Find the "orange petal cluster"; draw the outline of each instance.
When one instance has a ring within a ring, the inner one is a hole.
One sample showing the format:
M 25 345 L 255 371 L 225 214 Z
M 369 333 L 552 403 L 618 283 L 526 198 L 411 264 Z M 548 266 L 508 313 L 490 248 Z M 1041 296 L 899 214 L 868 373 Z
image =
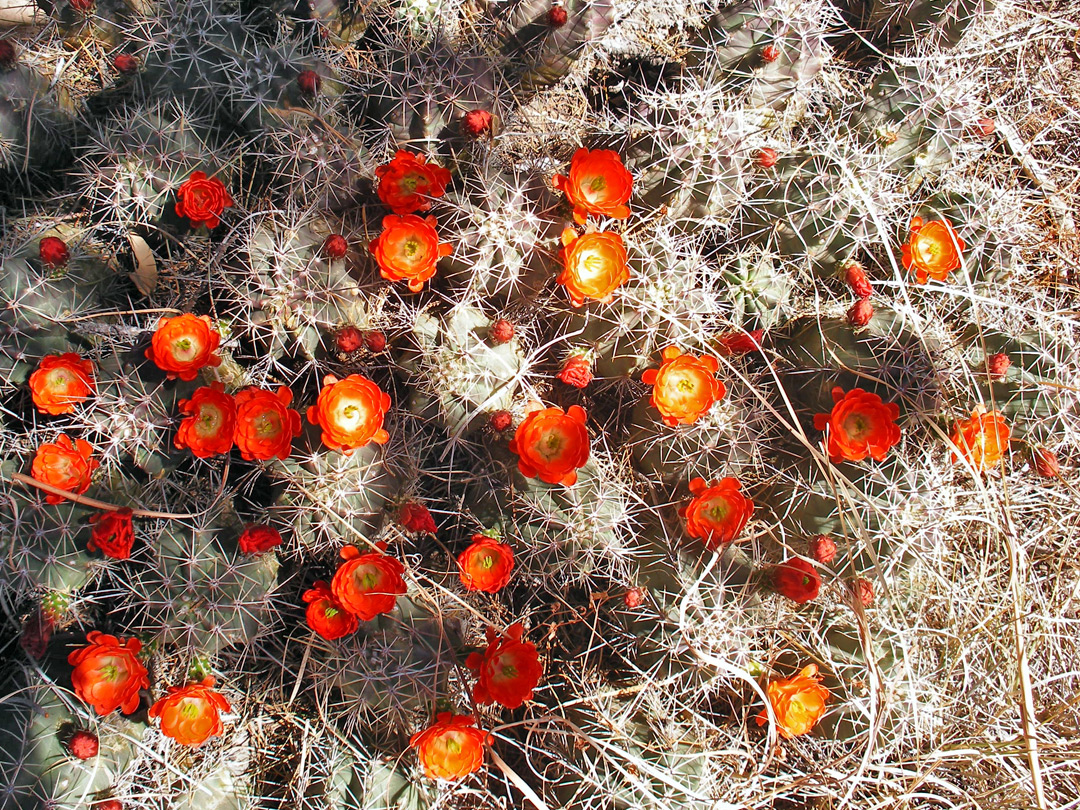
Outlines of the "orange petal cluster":
M 709 486 L 702 478 L 694 478 L 689 483 L 690 492 L 694 495 L 693 499 L 680 509 L 679 513 L 686 520 L 687 530 L 691 537 L 702 539 L 708 548 L 715 549 L 722 544 L 732 542 L 744 528 L 753 512 L 754 503 L 741 493 L 741 484 L 736 478 L 729 477 Z
M 428 209 L 432 198 L 442 197 L 451 178 L 451 172 L 437 165 L 428 163 L 425 156 L 411 153 L 405 150 L 399 150 L 390 162 L 376 168 L 375 173 L 379 181 L 377 192 L 380 200 L 397 215 L 410 214 Z
M 775 680 L 769 683 L 766 690 L 770 703 L 777 718 L 779 734 L 787 739 L 809 733 L 825 713 L 828 699 L 830 695 L 829 690 L 820 684 L 821 678 L 816 663 L 805 667 L 796 675 L 790 678 Z M 768 722 L 767 712 L 763 710 L 756 719 L 759 726 Z
M 208 317 L 183 314 L 172 318 L 162 318 L 153 336 L 151 346 L 145 351 L 145 356 L 166 373 L 169 379 L 192 381 L 204 366 L 220 366 L 221 358 L 215 353 L 220 343 L 220 334 L 212 328 Z
M 236 412 L 235 443 L 245 460 L 267 460 L 275 457 L 283 460 L 291 454 L 292 439 L 302 432 L 301 416 L 298 412 L 287 407 L 292 402 L 292 392 L 288 387 L 280 386 L 276 392 L 250 387 L 241 391 L 235 396 Z
M 331 585 L 333 597 L 346 609 L 361 620 L 368 621 L 379 615 L 393 610 L 398 596 L 406 592 L 406 585 L 402 576 L 405 569 L 401 562 L 379 551 L 362 553 L 355 546 L 346 545 L 340 553 L 344 561 L 335 572 Z
M 195 171 L 178 189 L 175 209 L 178 216 L 188 218 L 193 228 L 203 224 L 212 229 L 220 225 L 220 217 L 225 208 L 234 206 L 234 202 L 221 180 L 216 177 L 208 177 L 203 171 Z
M 437 714 L 436 722 L 427 728 L 413 735 L 410 741 L 410 747 L 417 749 L 419 760 L 428 778 L 458 780 L 476 771 L 482 766 L 484 746 L 487 736 L 485 732 L 475 727 L 475 719 L 471 716 L 445 712 Z
M 203 681 L 189 684 L 182 687 L 169 687 L 168 694 L 153 704 L 149 710 L 150 718 L 159 718 L 162 733 L 182 744 L 192 746 L 199 745 L 211 737 L 220 735 L 224 727 L 219 713 L 231 711 L 231 706 L 225 697 L 213 689 L 215 682 L 214 677 L 207 677 Z
M 1011 435 L 1011 430 L 1003 415 L 996 411 L 987 412 L 979 406 L 972 414 L 970 419 L 957 421 L 951 438 L 954 449 L 952 459 L 955 464 L 962 456 L 978 471 L 983 472 L 997 466 L 1008 448 Z
M 332 375 L 326 376 L 316 404 L 307 410 L 308 422 L 322 428 L 322 441 L 328 447 L 340 450 L 347 455 L 370 442 L 383 445 L 389 438 L 387 431 L 383 429 L 384 418 L 391 404 L 390 399 L 375 383 L 359 374 L 353 374 L 341 380 Z
M 458 556 L 457 560 L 461 582 L 467 590 L 495 593 L 502 589 L 509 581 L 514 565 L 514 555 L 511 547 L 490 536 L 483 534 L 476 534 L 471 537 L 471 545 Z
M 538 477 L 546 483 L 572 485 L 577 481 L 577 470 L 588 461 L 590 450 L 590 443 L 586 426 L 586 412 L 580 407 L 574 404 L 566 411 L 558 407 L 545 408 L 531 412 L 518 427 L 508 449 L 519 456 L 518 469 L 526 478 Z
M 93 448 L 89 443 L 82 439 L 73 440 L 66 435 L 60 435 L 55 443 L 44 443 L 39 446 L 32 462 L 31 475 L 36 480 L 75 494 L 85 493 L 90 486 L 92 475 L 99 465 L 98 461 L 92 458 Z M 62 496 L 47 493 L 45 499 L 48 504 L 60 504 L 66 499 Z
M 556 281 L 567 289 L 573 307 L 583 306 L 585 299 L 607 302 L 612 300 L 614 291 L 630 279 L 627 253 L 621 235 L 613 232 L 591 232 L 580 236 L 570 227 L 562 232 L 562 258 L 564 269 Z
M 966 244 L 956 233 L 951 223 L 945 219 L 926 222 L 920 217 L 911 219 L 909 239 L 902 247 L 902 262 L 906 270 L 914 270 L 917 284 L 925 284 L 930 277 L 943 282 L 951 272 L 961 267 L 963 252 L 966 248 Z
M 588 214 L 624 219 L 629 216 L 630 211 L 625 203 L 630 199 L 633 189 L 633 178 L 624 166 L 618 153 L 610 150 L 589 150 L 581 147 L 573 155 L 568 176 L 556 175 L 553 179 L 553 184 L 556 189 L 564 192 L 573 209 L 574 220 L 584 226 Z
M 139 691 L 149 687 L 148 671 L 137 658 L 142 645 L 135 637 L 122 641 L 116 637 L 92 630 L 87 636 L 88 644 L 68 654 L 68 663 L 73 665 L 72 680 L 73 690 L 79 698 L 91 705 L 98 714 L 106 715 L 119 708 L 125 715 L 137 710 L 140 700 Z
M 425 282 L 434 276 L 438 261 L 453 252 L 449 243 L 440 243 L 436 227 L 437 223 L 434 215 L 423 218 L 412 214 L 400 215 L 388 215 L 382 220 L 383 229 L 380 235 L 370 243 L 370 249 L 376 260 L 383 278 L 393 281 L 406 280 L 411 292 L 421 291 Z
M 726 387 L 715 376 L 720 364 L 714 357 L 683 354 L 677 347 L 671 346 L 664 349 L 662 353 L 663 362 L 660 368 L 646 370 L 642 377 L 642 382 L 653 386 L 651 403 L 661 414 L 666 425 L 692 424 L 726 394 Z
M 34 404 L 41 412 L 53 415 L 58 415 L 73 412 L 77 404 L 86 400 L 97 392 L 93 377 L 94 367 L 92 362 L 85 360 L 77 353 L 65 353 L 61 355 L 49 355 L 44 357 L 35 371 L 30 375 L 29 384 Z
M 830 414 L 816 414 L 814 418 L 815 429 L 827 432 L 827 452 L 833 462 L 848 461 L 859 461 L 869 456 L 878 461 L 884 460 L 890 448 L 900 442 L 901 432 L 895 422 L 899 415 L 899 407 L 893 403 L 884 403 L 878 395 L 856 387 L 846 393 L 838 386 L 831 391 L 834 405 Z
M 306 620 L 310 628 L 327 640 L 334 640 L 354 633 L 358 628 L 359 624 L 357 616 L 351 612 L 335 598 L 329 584 L 325 581 L 321 580 L 314 583 L 311 589 L 304 592 L 301 599 L 308 604 L 306 611 Z
M 505 637 L 498 637 L 492 627 L 487 629 L 487 649 L 482 653 L 471 653 L 466 660 L 466 667 L 477 674 L 478 680 L 472 691 L 473 700 L 478 704 L 497 703 L 508 709 L 516 709 L 531 697 L 542 676 L 543 671 L 535 645 L 522 639 L 524 626 L 520 623 L 514 623 L 508 628 Z
M 222 383 L 215 382 L 210 385 L 198 388 L 190 399 L 182 399 L 178 404 L 179 411 L 187 416 L 181 422 L 173 444 L 179 449 L 189 449 L 195 457 L 204 458 L 229 453 L 233 446 L 236 429 L 236 404 L 233 397 L 225 393 Z

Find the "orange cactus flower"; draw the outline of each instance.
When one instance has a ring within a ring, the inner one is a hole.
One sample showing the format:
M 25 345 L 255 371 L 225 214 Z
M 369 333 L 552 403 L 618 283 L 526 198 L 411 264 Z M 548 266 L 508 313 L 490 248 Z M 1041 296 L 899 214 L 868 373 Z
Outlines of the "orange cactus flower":
M 172 318 L 162 318 L 153 336 L 151 346 L 145 351 L 145 356 L 166 373 L 169 379 L 179 379 L 192 382 L 203 367 L 220 365 L 222 359 L 215 353 L 220 343 L 220 335 L 212 328 L 208 317 L 183 314 Z
M 834 406 L 830 414 L 816 414 L 814 418 L 815 429 L 827 432 L 827 451 L 832 462 L 849 461 L 859 461 L 869 456 L 878 461 L 884 460 L 890 448 L 900 442 L 901 432 L 895 422 L 899 415 L 899 407 L 893 403 L 884 403 L 878 395 L 856 388 L 846 393 L 839 387 L 833 387 L 832 392 Z
M 292 392 L 288 387 L 280 386 L 276 393 L 250 386 L 235 396 L 236 412 L 235 442 L 245 460 L 266 460 L 277 457 L 282 460 L 287 459 L 291 452 L 292 439 L 303 431 L 300 413 L 287 407 L 292 400 Z
M 177 216 L 188 218 L 193 228 L 203 224 L 212 229 L 220 225 L 220 216 L 225 208 L 234 206 L 234 202 L 221 180 L 216 177 L 208 178 L 204 171 L 195 171 L 177 190 L 177 202 L 175 208 Z
M 581 147 L 573 155 L 568 176 L 556 175 L 552 181 L 557 190 L 564 191 L 573 208 L 573 215 L 576 223 L 584 225 L 588 213 L 623 220 L 629 216 L 630 210 L 625 204 L 630 198 L 633 188 L 633 178 L 624 166 L 618 153 L 610 150 L 589 150 Z
M 495 593 L 502 589 L 509 581 L 514 565 L 514 555 L 511 547 L 486 534 L 476 534 L 471 537 L 471 545 L 458 556 L 457 560 L 461 582 L 467 590 Z
M 963 456 L 978 472 L 986 471 L 998 465 L 1007 449 L 1011 436 L 1011 430 L 1003 415 L 996 411 L 987 412 L 980 406 L 974 410 L 970 419 L 957 421 L 951 439 L 954 448 L 952 459 L 955 464 Z
M 451 172 L 437 165 L 427 163 L 425 156 L 399 150 L 390 162 L 376 168 L 375 173 L 379 179 L 378 194 L 380 200 L 396 214 L 401 215 L 427 210 L 430 206 L 430 199 L 444 196 L 446 186 L 451 181 Z
M 126 715 L 136 711 L 140 702 L 139 691 L 149 687 L 148 671 L 137 658 L 142 644 L 134 637 L 122 642 L 116 637 L 92 630 L 87 636 L 88 644 L 69 654 L 68 661 L 74 668 L 72 675 L 73 690 L 80 699 L 91 705 L 98 714 L 107 715 L 118 708 Z
M 77 404 L 82 402 L 97 392 L 93 376 L 94 366 L 92 362 L 85 360 L 77 353 L 65 353 L 61 355 L 48 355 L 42 359 L 37 369 L 30 375 L 29 384 L 34 404 L 41 412 L 53 415 L 58 415 L 73 412 Z
M 621 235 L 611 232 L 591 232 L 580 236 L 573 230 L 567 227 L 562 233 L 562 257 L 564 269 L 557 281 L 565 287 L 574 307 L 581 307 L 586 299 L 598 300 L 605 303 L 611 301 L 615 290 L 630 279 L 627 253 Z
M 951 224 L 946 220 L 935 220 L 925 224 L 921 216 L 911 219 L 909 239 L 902 247 L 902 263 L 906 269 L 915 271 L 917 284 L 925 284 L 930 277 L 943 282 L 950 272 L 961 268 L 963 252 L 966 248 L 966 244 L 956 233 Z
M 662 353 L 663 362 L 660 368 L 646 370 L 641 378 L 644 383 L 654 386 L 651 401 L 652 405 L 660 412 L 666 425 L 692 424 L 726 394 L 726 386 L 714 377 L 719 367 L 718 361 L 709 355 L 698 357 L 682 353 L 677 347 L 671 346 L 664 349 Z
M 353 450 L 374 442 L 381 445 L 388 441 L 389 435 L 383 428 L 384 418 L 391 404 L 390 397 L 373 382 L 359 374 L 353 374 L 341 380 L 332 375 L 326 375 L 316 405 L 307 408 L 307 418 L 310 423 L 322 428 L 322 440 L 325 445 L 349 455 Z
M 236 429 L 236 404 L 233 397 L 225 393 L 222 383 L 214 382 L 210 386 L 198 388 L 190 399 L 180 400 L 178 407 L 180 412 L 187 415 L 181 422 L 173 444 L 179 449 L 189 449 L 195 457 L 205 458 L 230 452 L 233 446 Z
M 437 221 L 432 215 L 425 218 L 410 214 L 400 216 L 391 214 L 383 219 L 383 231 L 369 246 L 376 259 L 382 277 L 392 281 L 407 280 L 410 291 L 419 293 L 425 282 L 434 276 L 438 261 L 452 252 L 452 246 L 448 243 L 440 243 L 436 229 Z
M 729 477 L 709 486 L 702 478 L 694 478 L 689 483 L 689 490 L 695 497 L 678 511 L 686 519 L 687 530 L 691 537 L 702 539 L 711 551 L 719 546 L 733 541 L 743 529 L 752 515 L 754 507 L 753 501 L 741 494 L 741 483 L 735 478 Z
M 396 598 L 408 590 L 402 576 L 405 569 L 401 562 L 381 552 L 361 553 L 355 546 L 347 545 L 341 550 L 341 556 L 344 560 L 333 577 L 331 587 L 334 598 L 347 610 L 362 620 L 369 621 L 378 615 L 392 611 L 396 604 Z
M 211 737 L 220 735 L 223 731 L 223 723 L 219 713 L 231 711 L 231 706 L 225 697 L 213 689 L 215 682 L 214 677 L 207 677 L 203 681 L 192 683 L 182 687 L 169 687 L 167 695 L 153 704 L 149 710 L 150 718 L 159 718 L 162 733 L 182 744 L 192 746 L 200 745 Z
M 820 684 L 822 677 L 819 673 L 817 665 L 812 664 L 803 668 L 800 673 L 790 678 L 774 680 L 768 684 L 766 691 L 778 722 L 778 730 L 781 737 L 788 739 L 810 732 L 825 713 L 828 699 L 830 695 L 829 690 Z M 764 709 L 756 718 L 758 726 L 765 725 L 768 721 L 768 714 Z
M 334 596 L 328 583 L 322 580 L 314 583 L 312 588 L 304 592 L 302 599 L 307 603 L 306 618 L 308 626 L 325 639 L 334 640 L 354 633 L 358 628 L 359 622 L 357 616 L 349 611 Z
M 586 412 L 579 406 L 573 405 L 565 412 L 559 407 L 547 408 L 533 411 L 521 422 L 508 448 L 519 456 L 518 469 L 526 477 L 538 477 L 546 483 L 572 485 L 578 480 L 576 471 L 588 461 L 590 450 L 590 442 L 586 426 Z
M 478 704 L 497 703 L 508 709 L 516 709 L 531 697 L 542 676 L 542 668 L 535 645 L 530 642 L 522 641 L 523 627 L 521 623 L 516 623 L 508 627 L 506 637 L 498 638 L 493 628 L 487 628 L 487 648 L 483 654 L 474 652 L 466 658 L 466 667 L 478 675 L 478 680 L 472 691 L 473 700 Z
M 81 439 L 73 440 L 66 435 L 60 435 L 55 443 L 45 443 L 39 446 L 32 463 L 31 476 L 37 480 L 74 494 L 81 494 L 86 492 L 90 485 L 92 475 L 99 465 L 98 461 L 92 458 L 93 448 L 89 443 Z M 66 499 L 60 495 L 47 494 L 45 499 L 48 504 L 60 504 Z
M 92 527 L 91 538 L 87 545 L 90 551 L 100 551 L 107 556 L 114 559 L 129 559 L 134 539 L 132 518 L 134 511 L 128 507 L 114 511 L 100 512 L 90 517 Z
M 409 746 L 417 749 L 419 759 L 428 778 L 450 780 L 460 779 L 478 770 L 483 765 L 483 751 L 487 736 L 485 732 L 475 727 L 474 717 L 467 715 L 455 715 L 449 712 L 438 713 L 436 722 L 428 728 L 413 735 Z

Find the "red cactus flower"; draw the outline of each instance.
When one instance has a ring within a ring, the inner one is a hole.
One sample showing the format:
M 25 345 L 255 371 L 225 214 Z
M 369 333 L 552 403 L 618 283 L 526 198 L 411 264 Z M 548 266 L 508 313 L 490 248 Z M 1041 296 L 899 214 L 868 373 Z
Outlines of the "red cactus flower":
M 70 256 L 68 247 L 64 241 L 57 237 L 48 236 L 41 239 L 39 243 L 39 259 L 46 268 L 53 270 L 64 266 L 68 263 Z
M 99 715 L 107 715 L 118 708 L 126 715 L 137 710 L 140 701 L 139 690 L 149 688 L 148 672 L 137 657 L 141 649 L 141 643 L 136 638 L 130 638 L 123 642 L 113 636 L 92 630 L 87 636 L 88 644 L 69 654 L 68 661 L 74 668 L 71 678 L 74 692 L 83 701 L 90 704 Z
M 779 733 L 782 738 L 789 739 L 809 733 L 826 712 L 826 704 L 830 694 L 827 688 L 819 684 L 822 678 L 815 663 L 803 668 L 798 674 L 791 678 L 774 680 L 768 684 L 766 692 L 777 719 Z M 767 712 L 763 709 L 756 719 L 757 724 L 761 726 L 768 722 Z
M 590 360 L 586 355 L 574 354 L 567 357 L 557 376 L 560 381 L 575 388 L 583 389 L 589 385 L 593 378 L 592 365 Z
M 614 291 L 627 282 L 630 277 L 627 253 L 621 236 L 613 232 L 592 232 L 579 236 L 573 229 L 567 228 L 562 233 L 562 258 L 564 269 L 556 281 L 567 289 L 573 307 L 582 307 L 586 299 L 610 302 L 613 298 Z
M 385 416 L 391 405 L 390 397 L 373 382 L 359 374 L 353 374 L 340 381 L 332 375 L 326 376 L 316 404 L 307 410 L 308 422 L 322 429 L 322 441 L 327 447 L 340 450 L 347 456 L 356 448 L 365 447 L 368 443 L 385 444 L 390 436 L 383 427 Z
M 800 604 L 813 600 L 818 596 L 822 579 L 812 564 L 800 558 L 792 558 L 774 567 L 771 572 L 771 578 L 774 589 L 784 596 Z
M 179 400 L 178 406 L 179 412 L 187 415 L 181 422 L 173 442 L 177 449 L 189 449 L 197 458 L 207 458 L 216 455 L 229 453 L 233 446 L 236 429 L 236 404 L 233 397 L 225 393 L 222 383 L 214 382 L 209 386 L 197 388 L 190 399 Z
M 334 596 L 327 582 L 321 580 L 314 583 L 311 589 L 304 592 L 302 598 L 308 605 L 306 612 L 306 620 L 309 627 L 325 639 L 334 640 L 354 633 L 358 629 L 359 619 L 344 607 Z
M 161 319 L 152 338 L 151 346 L 145 350 L 145 356 L 166 373 L 169 379 L 194 380 L 201 369 L 207 366 L 216 367 L 222 362 L 216 351 L 220 343 L 220 334 L 211 327 L 210 319 L 206 316 L 197 316 L 190 314 L 183 314 L 175 317 Z
M 411 292 L 421 291 L 425 282 L 435 275 L 438 261 L 452 253 L 452 246 L 448 243 L 440 243 L 436 228 L 437 222 L 434 216 L 423 218 L 410 214 L 401 216 L 389 215 L 382 220 L 383 230 L 378 238 L 371 241 L 369 247 L 380 269 L 380 275 L 385 279 L 393 281 L 406 280 Z
M 96 386 L 93 378 L 94 366 L 92 362 L 85 360 L 77 353 L 65 353 L 61 355 L 47 355 L 40 362 L 38 367 L 28 379 L 34 405 L 42 412 L 52 415 L 57 415 L 74 412 L 76 404 L 83 402 L 96 393 Z
M 508 448 L 519 456 L 518 469 L 526 477 L 538 477 L 546 483 L 572 485 L 577 481 L 577 470 L 587 463 L 590 451 L 589 437 L 586 428 L 586 413 L 580 406 L 572 405 L 565 413 L 562 408 L 554 407 L 532 411 L 519 426 Z
M 726 395 L 726 386 L 715 377 L 719 367 L 718 361 L 713 357 L 706 355 L 699 357 L 689 354 L 683 354 L 677 347 L 669 346 L 662 351 L 663 361 L 659 369 L 647 369 L 642 376 L 642 382 L 653 387 L 651 403 L 661 413 L 664 423 L 670 426 L 681 424 L 692 424 Z
M 291 454 L 292 439 L 302 433 L 302 422 L 298 412 L 287 407 L 292 402 L 292 391 L 287 387 L 280 385 L 276 392 L 250 387 L 239 392 L 235 397 L 236 409 L 235 443 L 245 460 L 267 460 L 275 457 L 283 460 Z
M 867 276 L 865 269 L 861 263 L 854 261 L 850 261 L 845 268 L 845 280 L 854 293 L 859 299 L 863 299 L 871 297 L 873 293 L 873 287 Z
M 100 551 L 105 555 L 114 559 L 129 559 L 134 539 L 132 517 L 134 511 L 128 507 L 114 511 L 104 511 L 91 516 L 90 521 L 92 527 L 91 538 L 88 542 L 88 550 L 93 551 Z
M 849 461 L 859 461 L 869 456 L 878 461 L 884 460 L 890 448 L 900 442 L 901 432 L 895 422 L 899 415 L 899 407 L 893 403 L 884 403 L 878 395 L 856 388 L 846 393 L 839 386 L 832 389 L 834 404 L 831 414 L 815 414 L 814 425 L 816 430 L 827 431 L 827 451 L 832 462 Z
M 514 623 L 507 630 L 506 636 L 499 638 L 493 628 L 487 628 L 487 649 L 482 653 L 470 653 L 464 665 L 479 677 L 472 691 L 472 699 L 479 705 L 495 703 L 509 709 L 516 709 L 531 697 L 542 676 L 542 669 L 536 647 L 533 643 L 522 640 L 523 628 L 522 623 Z
M 220 218 L 225 208 L 232 207 L 234 202 L 222 181 L 216 177 L 208 177 L 205 172 L 195 171 L 177 190 L 176 216 L 187 218 L 193 228 L 205 225 L 211 229 L 216 228 L 220 223 Z
M 297 77 L 297 84 L 304 95 L 312 96 L 317 95 L 321 87 L 322 79 L 320 75 L 313 70 L 303 70 Z
M 755 156 L 755 163 L 758 167 L 766 169 L 774 167 L 779 162 L 779 154 L 776 149 L 769 147 L 764 147 L 759 149 Z
M 231 706 L 224 696 L 213 689 L 215 682 L 214 677 L 207 677 L 203 681 L 189 684 L 182 687 L 169 687 L 167 695 L 153 704 L 149 710 L 150 718 L 159 718 L 162 733 L 182 744 L 190 746 L 200 745 L 211 737 L 222 734 L 224 727 L 219 713 L 231 711 Z
M 688 534 L 692 537 L 702 539 L 710 550 L 733 541 L 743 529 L 752 515 L 754 507 L 753 501 L 741 494 L 741 483 L 735 478 L 729 477 L 709 486 L 702 478 L 694 478 L 689 483 L 689 489 L 694 498 L 679 510 L 679 514 L 686 520 Z
M 467 590 L 495 593 L 502 589 L 509 582 L 514 566 L 514 555 L 511 547 L 490 536 L 483 534 L 474 534 L 471 539 L 471 545 L 458 555 L 457 560 L 461 582 Z
M 93 447 L 83 439 L 72 440 L 66 435 L 60 435 L 55 443 L 44 443 L 39 446 L 32 462 L 31 475 L 34 479 L 74 494 L 83 494 L 90 486 L 92 475 L 99 465 L 98 461 L 92 458 Z M 45 497 L 46 502 L 54 505 L 62 503 L 66 498 L 48 493 Z
M 77 759 L 82 760 L 87 760 L 97 756 L 99 751 L 99 740 L 96 734 L 86 729 L 78 729 L 70 737 L 67 744 L 67 748 L 70 754 Z
M 830 565 L 834 560 L 837 553 L 837 546 L 830 536 L 825 534 L 819 534 L 810 539 L 808 546 L 810 556 L 816 561 L 824 565 Z
M 409 746 L 417 749 L 419 760 L 428 778 L 450 780 L 458 780 L 478 770 L 482 766 L 484 746 L 487 736 L 483 731 L 475 727 L 474 717 L 443 712 L 438 714 L 436 722 L 428 728 L 413 735 Z
M 267 525 L 256 525 L 252 524 L 245 527 L 238 540 L 241 551 L 248 554 L 262 554 L 280 545 L 283 541 L 281 534 L 275 529 Z
M 95 5 L 95 0 L 69 0 L 69 5 L 75 10 L 84 14 L 89 13 L 92 11 Z
M 917 284 L 925 284 L 930 277 L 943 282 L 951 271 L 959 269 L 962 264 L 962 255 L 966 247 L 965 243 L 956 233 L 951 223 L 944 219 L 925 223 L 921 217 L 911 219 L 909 240 L 902 247 L 902 263 L 906 269 L 915 271 Z
M 463 115 L 461 123 L 462 130 L 468 137 L 476 139 L 480 138 L 486 135 L 491 131 L 492 125 L 492 115 L 488 110 L 476 109 L 467 112 Z
M 435 535 L 437 527 L 431 514 L 427 507 L 418 502 L 412 501 L 404 504 L 400 507 L 397 517 L 398 523 L 409 532 Z
M 983 406 L 979 406 L 973 411 L 971 419 L 957 421 L 951 439 L 953 447 L 952 459 L 955 464 L 962 456 L 979 472 L 986 471 L 998 465 L 1008 448 L 1011 435 L 1011 430 L 1003 415 L 996 411 L 985 412 Z
M 427 163 L 425 156 L 413 154 L 400 149 L 389 163 L 379 167 L 374 171 L 379 179 L 378 194 L 381 201 L 397 215 L 404 215 L 427 210 L 430 206 L 432 198 L 442 197 L 451 178 L 451 172 L 437 165 Z
M 625 203 L 631 198 L 633 187 L 633 178 L 624 166 L 618 153 L 610 150 L 589 150 L 581 147 L 573 155 L 568 176 L 556 175 L 552 182 L 556 189 L 564 192 L 573 207 L 573 218 L 579 224 L 584 226 L 588 214 L 610 217 L 616 219 L 626 219 L 631 211 Z
M 397 560 L 380 552 L 361 553 L 355 546 L 347 545 L 340 551 L 344 562 L 340 565 L 332 580 L 331 587 L 334 598 L 350 612 L 354 614 L 361 620 L 368 621 L 378 615 L 392 611 L 396 604 L 396 598 L 407 591 L 403 577 L 404 566 Z

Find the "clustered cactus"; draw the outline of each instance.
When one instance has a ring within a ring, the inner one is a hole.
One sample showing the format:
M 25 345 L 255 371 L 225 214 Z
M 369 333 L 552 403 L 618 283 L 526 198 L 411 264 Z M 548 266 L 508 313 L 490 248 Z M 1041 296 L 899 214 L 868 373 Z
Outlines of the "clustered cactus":
M 993 227 L 994 191 L 950 180 L 978 109 L 904 49 L 953 46 L 989 3 L 708 2 L 669 15 L 606 0 L 345 3 L 71 0 L 43 25 L 0 38 L 0 169 L 5 207 L 0 255 L 0 604 L 22 647 L 3 671 L 9 697 L 0 702 L 0 808 L 291 807 L 365 810 L 470 805 L 587 808 L 762 806 L 775 793 L 817 802 L 814 785 L 785 781 L 786 768 L 849 768 L 853 747 L 868 736 L 907 740 L 897 756 L 917 757 L 925 741 L 899 730 L 923 716 L 887 715 L 882 700 L 907 701 L 904 652 L 874 625 L 881 600 L 901 610 L 910 556 L 898 533 L 903 519 L 929 524 L 944 468 L 966 488 L 1021 474 L 1061 478 L 1056 452 L 1072 429 L 1077 378 L 1062 324 L 994 312 L 993 288 L 1024 268 L 1018 250 Z M 47 41 L 108 55 L 101 90 L 49 81 Z

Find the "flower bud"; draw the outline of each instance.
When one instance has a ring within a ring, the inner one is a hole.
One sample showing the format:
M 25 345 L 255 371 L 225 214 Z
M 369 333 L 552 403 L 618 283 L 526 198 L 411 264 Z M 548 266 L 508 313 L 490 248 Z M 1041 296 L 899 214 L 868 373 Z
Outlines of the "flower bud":
M 561 3 L 557 3 L 548 11 L 548 19 L 549 25 L 553 28 L 560 28 L 566 24 L 568 20 L 568 14 L 566 9 Z
M 864 267 L 858 262 L 852 261 L 845 267 L 845 280 L 856 296 L 860 299 L 869 298 L 873 293 L 873 288 L 871 283 L 867 277 Z
M 364 332 L 363 339 L 365 348 L 374 353 L 382 352 L 386 347 L 386 338 L 383 332 L 375 330 Z
M 115 70 L 124 75 L 130 75 L 136 73 L 139 68 L 138 62 L 134 56 L 126 53 L 120 53 L 115 56 L 113 60 L 113 65 Z
M 489 329 L 489 336 L 493 343 L 500 344 L 507 343 L 514 337 L 515 331 L 514 325 L 506 319 L 500 318 L 493 323 Z
M 422 504 L 418 502 L 408 502 L 401 506 L 397 519 L 399 524 L 408 531 L 416 533 L 435 534 L 437 527 L 429 510 Z
M 68 263 L 70 256 L 68 248 L 64 241 L 56 237 L 48 236 L 40 240 L 39 247 L 39 256 L 42 263 L 49 269 L 56 269 L 64 266 Z
M 1000 352 L 989 356 L 987 359 L 987 365 L 989 376 L 993 379 L 1002 379 L 1012 364 L 1007 354 Z
M 344 257 L 348 250 L 348 242 L 345 237 L 339 234 L 331 234 L 325 240 L 322 246 L 321 251 L 323 256 L 330 259 L 339 259 Z
M 70 7 L 79 12 L 88 13 L 94 8 L 95 0 L 69 0 Z
M 1034 469 L 1039 476 L 1046 478 L 1058 478 L 1061 474 L 1059 461 L 1055 453 L 1050 449 L 1043 447 L 1035 447 L 1031 449 L 1031 462 Z
M 297 83 L 300 89 L 305 95 L 314 96 L 318 94 L 322 80 L 318 73 L 312 70 L 303 70 L 297 77 Z
M 847 321 L 853 326 L 860 327 L 867 325 L 870 321 L 874 313 L 874 309 L 868 298 L 861 298 L 847 311 Z
M 858 577 L 851 580 L 850 585 L 852 596 L 864 608 L 868 608 L 873 605 L 875 597 L 874 589 L 872 583 L 864 578 Z
M 809 554 L 816 561 L 824 565 L 828 565 L 832 563 L 836 557 L 837 549 L 836 545 L 829 535 L 823 534 L 819 534 L 810 539 L 809 544 Z
M 576 354 L 568 357 L 558 375 L 559 381 L 576 388 L 584 388 L 594 379 L 590 361 L 585 355 Z
M 646 600 L 648 592 L 646 588 L 634 587 L 628 590 L 624 596 L 624 603 L 627 608 L 631 609 L 635 609 L 643 605 Z
M 779 153 L 774 149 L 770 147 L 765 147 L 758 150 L 755 159 L 756 166 L 767 169 L 771 168 L 777 164 L 779 157 Z
M 357 327 L 351 325 L 342 328 L 335 334 L 335 344 L 338 351 L 347 354 L 359 350 L 365 343 L 363 335 Z
M 97 756 L 99 749 L 99 741 L 97 736 L 91 732 L 83 729 L 76 730 L 69 740 L 67 746 L 70 754 L 80 760 L 86 760 Z
M 491 131 L 492 123 L 492 115 L 489 111 L 481 109 L 467 111 L 463 116 L 461 124 L 462 130 L 467 136 L 475 139 L 480 138 L 487 134 Z
M 973 129 L 975 133 L 983 137 L 989 137 L 994 134 L 996 127 L 994 119 L 986 117 L 982 117 L 977 120 L 973 126 Z
M 761 53 L 762 61 L 766 63 L 773 63 L 779 58 L 780 54 L 779 48 L 775 45 L 770 44 L 763 49 Z
M 492 430 L 496 432 L 501 432 L 506 430 L 512 426 L 513 420 L 511 413 L 507 410 L 498 410 L 491 414 L 489 423 Z
M 9 69 L 15 64 L 17 57 L 17 53 L 14 45 L 9 39 L 0 39 L 0 69 Z

